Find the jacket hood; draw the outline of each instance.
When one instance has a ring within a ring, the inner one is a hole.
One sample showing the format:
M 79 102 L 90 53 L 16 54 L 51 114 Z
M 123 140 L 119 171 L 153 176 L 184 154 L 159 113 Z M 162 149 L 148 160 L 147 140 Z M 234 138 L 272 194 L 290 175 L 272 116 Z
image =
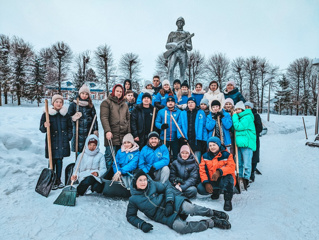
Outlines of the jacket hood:
M 65 116 L 68 112 L 68 110 L 65 106 L 61 106 L 63 107 L 58 111 L 56 110 L 52 107 L 53 108 L 49 107 L 48 111 L 49 109 L 49 115 L 53 116 L 57 114 L 58 112 L 63 116 Z M 45 112 L 45 107 L 43 110 L 44 114 Z
M 151 181 L 152 181 L 148 174 L 146 174 L 148 181 L 147 187 L 143 190 L 139 190 L 134 187 L 133 181 L 135 181 L 137 180 L 133 178 L 133 179 L 130 185 L 130 189 L 131 195 L 141 195 L 145 193 L 143 192 L 147 192 L 150 187 Z
M 123 85 L 124 91 L 126 91 L 125 86 L 125 85 L 128 81 L 130 83 L 130 87 L 129 90 L 132 90 L 132 81 L 129 79 L 125 79 Z
M 140 91 L 143 93 L 148 93 L 152 96 L 154 93 L 154 89 L 148 89 L 144 88 Z
M 88 136 L 85 142 L 85 153 L 89 154 L 90 155 L 95 155 L 100 151 L 99 148 L 100 143 L 99 138 L 94 134 L 92 134 Z M 95 150 L 94 151 L 90 151 L 88 148 L 88 143 L 92 138 L 96 140 L 97 140 L 97 145 Z
M 204 94 L 207 92 L 204 90 L 199 91 L 201 92 L 197 92 L 195 88 L 192 92 L 194 94 Z
M 113 94 L 109 95 L 115 99 L 118 99 L 118 103 L 119 102 L 123 100 L 124 96 L 124 89 L 122 85 L 121 84 L 117 84 L 113 87 L 112 92 L 112 93 Z M 116 87 L 121 87 L 122 89 L 122 95 L 120 99 L 119 100 L 115 95 L 115 91 Z
M 180 152 L 177 157 L 177 161 L 182 164 L 191 164 L 195 163 L 195 159 L 193 155 L 194 154 L 190 154 L 188 159 L 186 160 L 182 159 Z
M 237 115 L 241 118 L 243 118 L 241 117 L 252 115 L 250 116 L 254 117 L 253 114 L 252 110 L 250 109 L 245 109 L 245 110 Z
M 220 89 L 218 88 L 214 91 L 213 91 L 209 89 L 207 93 L 208 94 L 212 95 L 216 95 L 220 94 Z

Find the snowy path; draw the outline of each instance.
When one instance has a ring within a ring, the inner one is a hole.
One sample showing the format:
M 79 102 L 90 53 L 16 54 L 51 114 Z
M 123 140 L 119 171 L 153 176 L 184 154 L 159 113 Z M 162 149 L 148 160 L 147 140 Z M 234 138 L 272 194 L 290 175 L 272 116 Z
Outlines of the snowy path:
M 92 195 L 78 198 L 76 207 L 63 207 L 52 204 L 61 191 L 52 191 L 47 199 L 34 192 L 36 182 L 42 169 L 46 167 L 47 162 L 44 157 L 44 135 L 38 130 L 38 126 L 42 112 L 42 108 L 23 106 L 25 107 L 0 107 L 0 202 L 1 206 L 0 221 L 0 239 L 91 239 L 95 238 L 138 239 L 224 239 L 318 239 L 319 189 L 319 149 L 306 147 L 302 125 L 301 117 L 279 116 L 272 115 L 270 124 L 265 121 L 266 115 L 262 117 L 269 130 L 267 135 L 261 138 L 261 162 L 257 167 L 263 172 L 262 176 L 256 175 L 256 182 L 252 184 L 248 191 L 240 195 L 235 195 L 233 199 L 233 211 L 229 212 L 232 229 L 228 231 L 215 229 L 200 233 L 182 236 L 165 226 L 148 220 L 154 225 L 154 230 L 146 234 L 127 223 L 125 216 L 127 201 L 110 199 L 96 195 Z M 219 210 L 223 208 L 223 197 L 214 202 L 208 197 L 197 198 L 194 202 Z M 305 117 L 306 125 L 313 128 L 307 130 L 313 131 L 314 117 Z M 74 156 L 64 160 L 64 167 L 73 160 Z M 139 214 L 142 218 L 146 219 L 143 214 Z

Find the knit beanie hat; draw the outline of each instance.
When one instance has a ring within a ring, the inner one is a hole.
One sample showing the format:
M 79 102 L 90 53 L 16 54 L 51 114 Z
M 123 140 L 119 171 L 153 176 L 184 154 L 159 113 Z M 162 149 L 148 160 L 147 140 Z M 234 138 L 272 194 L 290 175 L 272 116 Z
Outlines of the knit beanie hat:
M 252 110 L 254 108 L 254 104 L 248 101 L 246 103 L 245 101 L 245 106 L 249 106 Z
M 173 96 L 169 96 L 166 100 L 166 103 L 170 101 L 173 101 L 175 103 L 176 102 L 174 97 Z
M 153 138 L 151 137 L 155 137 L 159 139 L 159 134 L 157 132 L 153 131 L 154 132 L 150 132 L 148 135 L 148 139 Z
M 236 104 L 234 108 L 234 109 L 238 109 L 237 108 L 245 110 L 245 106 L 243 102 L 244 101 L 240 101 L 237 103 Z
M 188 89 L 189 87 L 189 86 L 187 82 L 188 81 L 184 81 L 181 86 L 181 87 L 186 86 Z
M 148 80 L 147 79 L 144 83 L 145 89 L 148 85 L 152 85 L 152 82 Z
M 189 149 L 188 145 L 183 145 L 180 150 L 180 154 L 181 153 L 184 151 L 188 152 L 190 155 L 190 147 Z
M 181 81 L 179 79 L 175 79 L 173 83 L 173 86 L 176 82 L 177 83 L 181 85 Z
M 226 98 L 224 102 L 224 106 L 226 103 L 231 103 L 232 105 L 233 106 L 234 106 L 234 102 L 233 99 L 229 98 Z
M 195 104 L 196 106 L 196 99 L 193 97 L 189 97 L 187 101 L 188 104 L 189 101 L 193 101 Z
M 212 142 L 216 143 L 220 148 L 221 146 L 221 142 L 219 138 L 217 137 L 210 137 L 207 141 L 207 146 L 209 146 L 209 143 Z
M 88 145 L 91 143 L 93 143 L 97 146 L 98 141 L 94 138 L 91 138 L 90 140 L 89 138 Z
M 147 97 L 151 100 L 152 100 L 152 96 L 148 93 L 143 93 L 142 98 L 142 100 Z
M 57 94 L 53 96 L 51 101 L 53 106 L 54 102 L 58 99 L 61 99 L 62 100 L 62 104 L 64 104 L 64 101 L 62 96 L 58 94 Z
M 123 138 L 123 139 L 122 143 L 127 142 L 129 142 L 133 144 L 134 145 L 135 144 L 133 135 L 130 133 L 126 134 Z
M 220 108 L 221 104 L 218 100 L 214 100 L 211 102 L 211 106 L 219 106 Z
M 170 85 L 169 81 L 166 79 L 162 82 L 162 86 L 166 85 L 166 84 Z
M 209 85 L 210 86 L 212 85 L 210 84 L 216 83 L 217 85 L 217 89 L 219 86 L 219 85 L 217 81 L 214 80 L 210 82 Z
M 205 98 L 201 98 L 203 99 L 201 100 L 200 104 L 204 104 L 208 106 L 209 104 L 209 100 Z
M 132 181 L 132 184 L 135 189 L 137 188 L 136 183 L 137 179 L 141 176 L 145 176 L 147 177 L 146 173 L 142 170 L 140 169 L 138 169 L 134 175 L 134 177 Z
M 235 82 L 230 80 L 230 82 L 229 80 L 226 84 L 226 86 L 229 84 L 233 85 L 235 89 L 236 85 L 236 83 Z
M 85 84 L 79 89 L 79 94 L 84 93 L 88 93 L 90 96 L 90 91 L 89 87 Z

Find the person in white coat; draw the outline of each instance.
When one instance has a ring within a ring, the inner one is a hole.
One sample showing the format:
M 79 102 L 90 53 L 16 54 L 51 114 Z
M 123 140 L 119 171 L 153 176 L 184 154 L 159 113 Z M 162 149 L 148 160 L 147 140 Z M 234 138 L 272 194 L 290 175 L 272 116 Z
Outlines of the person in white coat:
M 86 139 L 85 146 L 85 150 L 79 155 L 73 172 L 75 171 L 80 161 L 82 154 L 84 154 L 79 167 L 76 175 L 72 175 L 71 180 L 75 181 L 78 179 L 80 183 L 77 187 L 77 193 L 82 196 L 87 190 L 91 185 L 91 191 L 94 192 L 101 193 L 103 190 L 103 186 L 102 182 L 101 177 L 106 171 L 106 167 L 104 155 L 100 152 L 99 145 L 99 140 L 97 136 L 92 134 Z
M 209 86 L 209 90 L 205 93 L 203 98 L 209 100 L 209 105 L 207 106 L 211 106 L 211 102 L 214 100 L 218 100 L 221 104 L 221 106 L 224 106 L 225 96 L 224 98 L 224 93 L 221 92 L 219 88 L 218 83 L 218 82 L 214 80 L 210 82 Z

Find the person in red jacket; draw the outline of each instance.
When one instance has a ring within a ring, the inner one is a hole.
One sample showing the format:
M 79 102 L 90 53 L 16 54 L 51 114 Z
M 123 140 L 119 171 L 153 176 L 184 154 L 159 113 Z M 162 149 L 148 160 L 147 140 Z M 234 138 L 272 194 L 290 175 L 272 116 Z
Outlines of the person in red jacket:
M 199 166 L 199 170 L 201 181 L 197 188 L 199 194 L 204 195 L 212 194 L 211 197 L 213 200 L 218 199 L 222 190 L 224 193 L 224 201 L 225 199 L 224 208 L 225 211 L 232 211 L 232 204 L 231 202 L 233 194 L 233 187 L 236 183 L 235 170 L 235 163 L 232 154 L 227 151 L 224 146 L 221 145 L 221 140 L 217 137 L 212 137 L 207 140 L 209 150 L 207 153 L 203 154 L 201 162 Z

